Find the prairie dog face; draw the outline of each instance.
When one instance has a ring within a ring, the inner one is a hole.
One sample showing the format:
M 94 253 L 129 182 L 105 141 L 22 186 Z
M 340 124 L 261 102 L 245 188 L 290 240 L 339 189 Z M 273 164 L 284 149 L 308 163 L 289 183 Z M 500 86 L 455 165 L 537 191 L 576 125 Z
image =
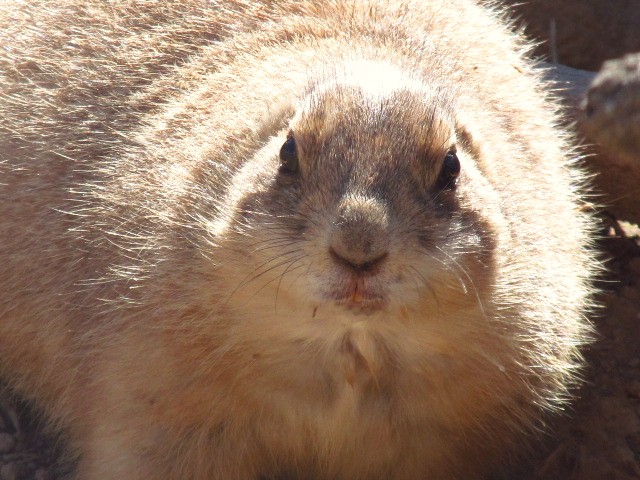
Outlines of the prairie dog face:
M 240 286 L 238 292 L 268 300 L 275 311 L 283 301 L 309 319 L 327 312 L 345 322 L 379 318 L 387 322 L 413 311 L 420 322 L 428 322 L 429 314 L 446 321 L 449 316 L 461 316 L 462 310 L 482 309 L 483 295 L 492 282 L 492 254 L 496 242 L 478 207 L 483 201 L 472 192 L 480 188 L 478 172 L 464 142 L 446 90 L 418 81 L 385 64 L 356 64 L 352 70 L 329 75 L 312 85 L 288 126 L 272 139 L 254 158 L 255 165 L 238 175 L 238 184 L 253 184 L 238 201 L 236 217 L 244 265 L 234 279 Z

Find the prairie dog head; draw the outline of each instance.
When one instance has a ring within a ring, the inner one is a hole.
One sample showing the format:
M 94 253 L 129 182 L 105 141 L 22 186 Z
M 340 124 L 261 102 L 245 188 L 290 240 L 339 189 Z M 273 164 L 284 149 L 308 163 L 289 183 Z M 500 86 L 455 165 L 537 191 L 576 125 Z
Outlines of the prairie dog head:
M 441 320 L 454 316 L 462 317 L 461 311 L 482 308 L 483 298 L 492 282 L 494 236 L 480 209 L 485 200 L 475 194 L 482 180 L 461 137 L 465 134 L 454 116 L 450 92 L 436 84 L 429 84 L 384 63 L 358 62 L 338 72 L 334 71 L 313 82 L 288 125 L 272 138 L 237 175 L 231 190 L 235 196 L 233 219 L 233 249 L 242 253 L 228 279 L 236 284 L 236 297 L 243 305 L 253 303 L 273 312 L 286 307 L 307 320 L 326 314 L 343 322 L 380 319 L 388 322 L 414 312 L 426 323 L 430 315 Z

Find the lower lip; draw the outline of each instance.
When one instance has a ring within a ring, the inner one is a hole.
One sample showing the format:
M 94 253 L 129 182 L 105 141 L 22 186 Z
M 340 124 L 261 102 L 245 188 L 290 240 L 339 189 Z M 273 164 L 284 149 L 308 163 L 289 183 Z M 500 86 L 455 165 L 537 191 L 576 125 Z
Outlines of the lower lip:
M 335 304 L 357 312 L 364 311 L 369 312 L 382 309 L 386 304 L 384 296 L 380 295 L 378 290 L 371 285 L 367 285 L 368 282 L 361 278 L 356 277 L 352 277 L 344 284 L 334 290 L 329 295 Z
M 372 298 L 360 297 L 357 301 L 350 297 L 335 301 L 337 302 L 335 303 L 350 310 L 359 311 L 371 312 L 383 309 L 385 305 L 385 301 L 379 297 L 370 297 Z

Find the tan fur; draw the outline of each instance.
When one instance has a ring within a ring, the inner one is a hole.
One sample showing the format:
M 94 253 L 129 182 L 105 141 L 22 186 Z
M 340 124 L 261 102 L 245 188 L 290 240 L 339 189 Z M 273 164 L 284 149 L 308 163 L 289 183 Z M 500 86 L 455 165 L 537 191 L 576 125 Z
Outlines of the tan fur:
M 252 480 L 290 476 L 308 479 L 477 479 L 518 443 L 517 436 L 538 426 L 543 414 L 565 402 L 588 328 L 583 316 L 589 303 L 589 279 L 595 268 L 580 198 L 581 173 L 572 164 L 573 153 L 541 81 L 521 55 L 525 44 L 508 31 L 495 12 L 470 0 L 361 0 L 252 2 L 51 0 L 24 2 L 8 0 L 0 12 L 0 372 L 16 391 L 37 403 L 79 455 L 77 479 L 168 479 Z M 439 192 L 434 188 L 445 154 L 456 150 L 462 167 L 456 190 Z M 289 133 L 295 136 L 301 172 L 292 176 L 279 174 L 279 151 Z M 332 252 L 378 262 L 365 274 L 350 268 Z

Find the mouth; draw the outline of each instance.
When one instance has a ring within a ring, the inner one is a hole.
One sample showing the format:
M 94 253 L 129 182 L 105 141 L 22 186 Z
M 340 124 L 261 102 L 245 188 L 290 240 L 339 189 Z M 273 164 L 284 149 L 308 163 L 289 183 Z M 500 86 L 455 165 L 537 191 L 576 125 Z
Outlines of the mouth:
M 380 291 L 365 284 L 362 279 L 354 278 L 345 288 L 334 292 L 332 298 L 335 302 L 335 304 L 345 308 L 356 313 L 372 313 L 384 309 L 387 303 L 384 296 Z

